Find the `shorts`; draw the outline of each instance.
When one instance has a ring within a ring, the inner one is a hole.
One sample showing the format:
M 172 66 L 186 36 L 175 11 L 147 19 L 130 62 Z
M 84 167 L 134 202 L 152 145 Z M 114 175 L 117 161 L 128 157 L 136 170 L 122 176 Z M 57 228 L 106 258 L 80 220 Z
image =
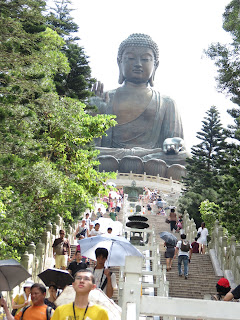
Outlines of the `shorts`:
M 61 267 L 65 267 L 67 268 L 68 255 L 57 255 L 56 253 L 55 260 L 55 268 L 60 269 Z
M 165 253 L 165 258 L 173 258 L 175 252 L 175 248 L 173 247 L 167 247 L 167 249 Z

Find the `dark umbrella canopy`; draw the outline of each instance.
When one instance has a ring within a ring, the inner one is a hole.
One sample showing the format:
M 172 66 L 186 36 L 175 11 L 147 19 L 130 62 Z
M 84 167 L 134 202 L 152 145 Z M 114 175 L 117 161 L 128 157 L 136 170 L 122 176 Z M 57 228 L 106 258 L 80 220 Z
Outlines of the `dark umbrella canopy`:
M 31 276 L 25 268 L 17 261 L 13 259 L 8 259 L 10 260 L 0 260 L 0 291 L 9 291 L 11 290 L 22 282 L 24 281 Z
M 64 289 L 65 286 L 70 285 L 71 285 L 74 280 L 74 278 L 70 275 L 68 271 L 58 269 L 54 268 L 50 268 L 37 275 L 43 281 L 46 286 L 55 285 L 60 289 Z
M 165 231 L 166 232 L 161 232 L 160 234 L 160 238 L 162 238 L 167 244 L 171 245 L 176 246 L 178 240 L 172 233 Z

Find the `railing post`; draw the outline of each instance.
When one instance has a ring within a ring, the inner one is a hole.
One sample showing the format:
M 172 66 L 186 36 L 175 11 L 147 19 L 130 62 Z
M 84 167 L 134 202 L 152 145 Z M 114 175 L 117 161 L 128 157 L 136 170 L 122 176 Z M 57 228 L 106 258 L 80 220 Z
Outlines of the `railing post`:
M 139 281 L 139 277 L 141 276 L 142 272 L 142 258 L 134 256 L 127 256 L 125 262 L 125 281 L 123 287 L 122 311 L 122 315 L 121 320 L 139 320 L 140 310 L 141 285 Z
M 50 221 L 46 224 L 46 230 L 50 232 L 51 233 L 52 233 L 52 229 L 53 227 Z
M 29 271 L 29 255 L 27 251 L 22 255 L 21 262 L 22 266 L 28 271 Z
M 57 230 L 58 232 L 57 227 L 56 223 L 55 222 L 52 227 L 52 233 L 56 238 L 57 235 Z
M 44 252 L 44 246 L 42 242 L 40 240 L 39 242 L 36 246 L 36 254 L 37 270 L 38 274 L 42 272 L 44 268 L 43 265 L 44 267 L 44 260 L 43 256 Z

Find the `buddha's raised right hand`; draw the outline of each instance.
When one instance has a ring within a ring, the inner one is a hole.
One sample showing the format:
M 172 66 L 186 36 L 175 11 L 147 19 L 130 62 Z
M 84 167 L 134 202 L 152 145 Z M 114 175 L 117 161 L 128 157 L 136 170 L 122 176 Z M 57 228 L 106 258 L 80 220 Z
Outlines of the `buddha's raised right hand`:
M 104 84 L 99 81 L 98 81 L 93 85 L 92 92 L 94 92 L 97 97 L 101 98 L 103 102 L 108 103 L 109 101 L 109 96 L 108 92 L 104 92 L 103 90 L 104 88 Z

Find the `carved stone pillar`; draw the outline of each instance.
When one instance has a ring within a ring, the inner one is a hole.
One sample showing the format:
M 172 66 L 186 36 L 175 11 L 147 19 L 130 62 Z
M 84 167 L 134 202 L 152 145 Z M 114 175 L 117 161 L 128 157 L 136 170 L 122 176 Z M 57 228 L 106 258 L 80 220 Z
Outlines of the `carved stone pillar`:
M 24 253 L 21 259 L 21 263 L 24 268 L 28 271 L 29 271 L 29 260 L 30 260 L 29 256 L 28 251 L 24 251 L 26 252 Z

